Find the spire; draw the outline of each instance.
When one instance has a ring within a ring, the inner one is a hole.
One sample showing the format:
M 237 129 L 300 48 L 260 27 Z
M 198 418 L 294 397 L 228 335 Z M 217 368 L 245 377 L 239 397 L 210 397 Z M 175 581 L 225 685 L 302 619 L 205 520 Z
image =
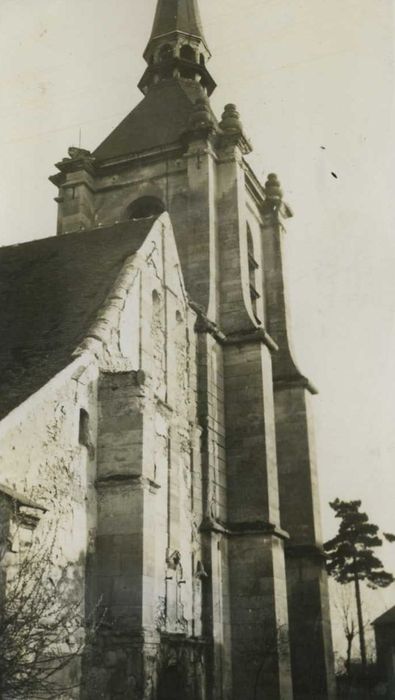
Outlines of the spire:
M 205 92 L 210 95 L 215 88 L 216 84 L 207 70 L 206 63 L 211 57 L 204 35 L 198 4 L 198 0 L 158 0 L 151 36 L 145 51 L 144 56 L 148 66 L 138 86 L 145 95 L 152 86 L 162 80 L 171 78 L 193 80 L 200 83 Z
M 206 45 L 204 37 L 202 24 L 197 0 L 158 0 L 154 22 L 150 40 L 177 32 L 188 36 L 192 36 L 200 40 Z

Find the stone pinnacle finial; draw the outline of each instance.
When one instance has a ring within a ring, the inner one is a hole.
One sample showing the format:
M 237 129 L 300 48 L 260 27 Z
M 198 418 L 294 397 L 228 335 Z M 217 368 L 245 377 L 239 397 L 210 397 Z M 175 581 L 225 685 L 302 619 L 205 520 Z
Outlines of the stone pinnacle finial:
M 267 180 L 265 186 L 265 191 L 267 200 L 274 203 L 280 203 L 283 197 L 283 193 L 281 187 L 281 185 L 276 174 L 272 173 L 268 175 Z
M 89 150 L 75 147 L 71 146 L 68 150 L 68 154 L 71 159 L 75 160 L 83 158 L 87 158 L 91 157 L 91 153 Z
M 235 105 L 233 104 L 229 104 L 225 106 L 224 110 L 220 124 L 220 128 L 227 134 L 243 134 L 243 128 L 240 116 Z
M 234 104 L 226 104 L 219 127 L 222 132 L 222 140 L 223 144 L 237 144 L 241 149 L 242 154 L 245 155 L 251 153 L 252 149 L 251 143 L 246 137 L 240 117 L 239 112 Z

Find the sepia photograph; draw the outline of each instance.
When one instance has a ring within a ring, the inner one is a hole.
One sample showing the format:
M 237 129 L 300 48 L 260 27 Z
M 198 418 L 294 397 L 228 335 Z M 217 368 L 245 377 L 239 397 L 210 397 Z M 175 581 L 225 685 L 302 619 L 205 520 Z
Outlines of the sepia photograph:
M 395 0 L 0 0 L 0 584 L 0 700 L 395 700 Z

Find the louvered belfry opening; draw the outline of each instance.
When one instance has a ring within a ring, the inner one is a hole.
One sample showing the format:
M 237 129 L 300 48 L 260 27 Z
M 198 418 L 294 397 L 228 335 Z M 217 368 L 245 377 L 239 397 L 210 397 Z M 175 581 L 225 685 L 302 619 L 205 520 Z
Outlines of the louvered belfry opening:
M 139 84 L 140 88 L 145 95 L 154 86 L 163 80 L 178 79 L 198 82 L 209 96 L 215 88 L 216 84 L 205 66 L 211 55 L 204 36 L 198 5 L 195 0 L 159 0 L 150 39 L 144 54 L 148 66 Z

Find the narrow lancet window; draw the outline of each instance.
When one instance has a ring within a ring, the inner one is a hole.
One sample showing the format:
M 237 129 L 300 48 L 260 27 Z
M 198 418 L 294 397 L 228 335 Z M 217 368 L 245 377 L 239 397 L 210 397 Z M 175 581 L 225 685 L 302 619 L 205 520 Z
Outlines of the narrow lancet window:
M 258 320 L 257 306 L 257 302 L 260 297 L 260 295 L 257 289 L 257 270 L 259 269 L 259 265 L 255 257 L 254 250 L 254 246 L 252 234 L 250 226 L 247 223 L 247 242 L 248 258 L 249 280 L 249 284 L 251 300 L 252 305 L 255 316 Z
M 80 409 L 79 420 L 79 444 L 90 450 L 91 444 L 90 433 L 89 416 L 88 412 L 84 409 Z

